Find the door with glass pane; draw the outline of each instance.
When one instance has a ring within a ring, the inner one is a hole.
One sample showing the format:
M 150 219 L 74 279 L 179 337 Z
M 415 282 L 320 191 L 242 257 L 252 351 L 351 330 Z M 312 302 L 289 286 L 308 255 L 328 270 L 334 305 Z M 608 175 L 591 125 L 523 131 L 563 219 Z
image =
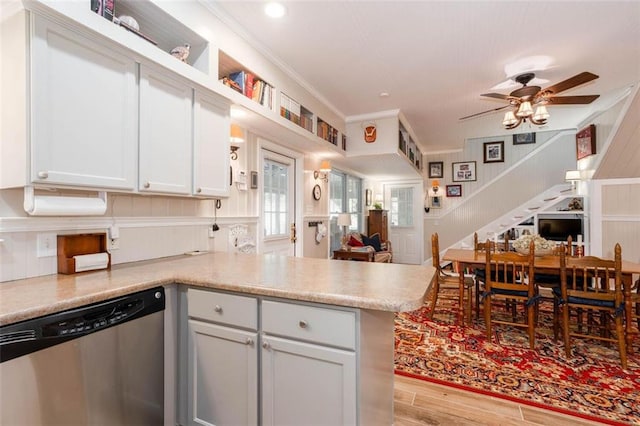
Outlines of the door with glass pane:
M 340 248 L 342 238 L 345 232 L 355 231 L 364 232 L 364 219 L 362 203 L 362 180 L 356 177 L 337 170 L 333 170 L 330 175 L 330 204 L 331 224 L 330 233 L 330 248 L 331 252 Z M 337 225 L 337 218 L 340 213 L 350 213 L 350 226 L 345 230 Z
M 262 149 L 262 171 L 263 176 L 261 212 L 262 228 L 262 252 L 266 254 L 276 254 L 288 256 L 295 256 L 296 231 L 295 216 L 295 160 L 291 158 Z
M 385 203 L 389 211 L 389 239 L 392 244 L 394 263 L 421 264 L 423 259 L 422 192 L 422 184 L 393 185 L 385 186 Z

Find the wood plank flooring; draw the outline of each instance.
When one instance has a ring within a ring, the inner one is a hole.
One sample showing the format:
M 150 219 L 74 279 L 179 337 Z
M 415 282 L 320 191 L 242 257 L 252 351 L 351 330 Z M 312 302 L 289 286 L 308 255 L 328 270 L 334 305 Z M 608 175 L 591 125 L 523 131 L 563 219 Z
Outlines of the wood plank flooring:
M 394 426 L 440 425 L 455 426 L 478 425 L 498 425 L 502 426 L 521 425 L 551 425 L 555 426 L 596 425 L 602 424 L 574 417 L 513 402 L 407 377 L 395 375 L 394 398 L 395 421 Z

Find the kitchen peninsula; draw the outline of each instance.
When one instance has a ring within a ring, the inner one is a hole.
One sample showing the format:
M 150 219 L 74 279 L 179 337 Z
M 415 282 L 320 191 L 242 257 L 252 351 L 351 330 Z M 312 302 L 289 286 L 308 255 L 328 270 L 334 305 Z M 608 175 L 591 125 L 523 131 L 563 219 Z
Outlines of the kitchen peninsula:
M 208 373 L 202 359 L 194 359 L 201 337 L 211 338 L 206 329 L 213 326 L 256 336 L 246 340 L 246 348 L 255 352 L 255 398 L 261 398 L 261 403 L 254 403 L 256 413 L 248 413 L 248 419 L 260 419 L 261 424 L 275 424 L 285 410 L 295 409 L 296 403 L 288 401 L 285 407 L 277 405 L 284 395 L 272 395 L 280 390 L 269 381 L 307 386 L 312 393 L 321 387 L 302 379 L 293 363 L 283 371 L 273 357 L 295 354 L 309 366 L 308 360 L 321 358 L 296 352 L 299 348 L 322 354 L 340 355 L 346 362 L 340 365 L 340 388 L 328 393 L 342 398 L 342 409 L 328 410 L 333 415 L 339 414 L 341 424 L 391 424 L 393 420 L 393 345 L 394 312 L 414 310 L 421 306 L 433 276 L 433 268 L 424 266 L 335 261 L 319 259 L 225 253 L 182 256 L 118 265 L 109 270 L 67 275 L 53 275 L 2 283 L 0 287 L 0 326 L 163 285 L 168 293 L 165 315 L 165 384 L 165 424 L 174 424 L 175 412 L 188 411 L 188 424 L 209 414 L 198 393 L 197 378 Z M 241 325 L 215 317 L 215 312 L 228 312 L 238 307 L 248 310 L 240 316 Z M 289 389 L 285 399 L 306 394 L 298 389 Z M 234 368 L 232 359 L 207 360 L 213 364 L 230 363 L 228 369 Z M 176 409 L 183 397 L 187 393 L 188 408 Z M 324 374 L 303 373 L 306 378 Z M 256 319 L 253 325 L 249 325 L 251 317 Z

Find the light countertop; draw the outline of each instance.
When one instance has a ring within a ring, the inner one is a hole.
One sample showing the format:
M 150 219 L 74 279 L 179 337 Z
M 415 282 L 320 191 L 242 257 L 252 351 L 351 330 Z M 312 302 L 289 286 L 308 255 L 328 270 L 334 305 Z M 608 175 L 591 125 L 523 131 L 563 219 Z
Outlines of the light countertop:
M 108 270 L 65 275 L 58 274 L 0 283 L 0 326 L 57 312 L 161 285 L 182 284 L 243 293 L 375 310 L 396 312 L 411 311 L 422 306 L 424 296 L 429 287 L 434 271 L 432 266 L 407 265 L 261 255 L 216 252 L 192 256 L 181 256 L 117 265 Z

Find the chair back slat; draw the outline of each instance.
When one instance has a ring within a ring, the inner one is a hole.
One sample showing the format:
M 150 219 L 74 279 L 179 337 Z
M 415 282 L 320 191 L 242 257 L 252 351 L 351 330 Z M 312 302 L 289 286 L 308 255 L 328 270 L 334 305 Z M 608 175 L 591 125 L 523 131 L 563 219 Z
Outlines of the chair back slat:
M 565 300 L 569 296 L 593 298 L 603 300 L 611 300 L 622 301 L 621 249 L 618 243 L 615 249 L 615 255 L 614 260 L 606 260 L 595 256 L 575 257 L 568 257 L 562 252 L 560 256 L 562 291 L 567 293 L 562 295 Z

